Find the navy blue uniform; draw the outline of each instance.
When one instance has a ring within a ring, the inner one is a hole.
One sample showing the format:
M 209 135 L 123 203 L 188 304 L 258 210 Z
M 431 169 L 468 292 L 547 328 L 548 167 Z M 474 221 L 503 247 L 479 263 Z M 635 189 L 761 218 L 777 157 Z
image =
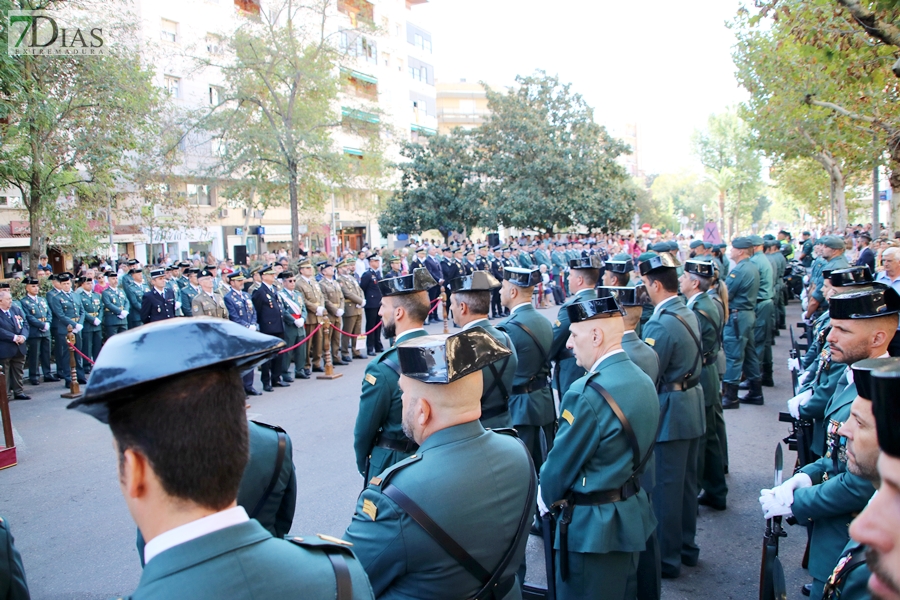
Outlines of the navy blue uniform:
M 260 332 L 284 339 L 284 325 L 282 319 L 282 308 L 276 289 L 264 283 L 252 294 L 252 302 L 257 314 L 257 320 Z M 269 387 L 281 379 L 283 359 L 277 355 L 272 359 L 263 363 L 261 377 L 264 388 Z
M 143 296 L 140 310 L 141 322 L 145 324 L 164 320 L 176 317 L 174 293 L 171 288 L 165 287 L 162 293 L 158 292 L 155 288 L 148 292 L 145 292 Z

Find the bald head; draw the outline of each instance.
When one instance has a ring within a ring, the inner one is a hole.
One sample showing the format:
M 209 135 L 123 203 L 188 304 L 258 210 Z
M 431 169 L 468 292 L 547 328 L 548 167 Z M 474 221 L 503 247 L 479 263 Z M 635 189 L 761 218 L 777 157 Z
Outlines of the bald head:
M 483 374 L 479 371 L 446 384 L 427 384 L 401 374 L 399 382 L 402 392 L 404 433 L 418 444 L 422 444 L 432 433 L 449 427 L 477 420 L 481 417 L 481 397 L 483 390 Z
M 625 328 L 625 323 L 623 318 L 619 316 L 600 318 L 570 324 L 570 336 L 566 346 L 573 351 L 577 364 L 588 371 L 600 357 L 613 350 L 621 348 L 621 343 Z

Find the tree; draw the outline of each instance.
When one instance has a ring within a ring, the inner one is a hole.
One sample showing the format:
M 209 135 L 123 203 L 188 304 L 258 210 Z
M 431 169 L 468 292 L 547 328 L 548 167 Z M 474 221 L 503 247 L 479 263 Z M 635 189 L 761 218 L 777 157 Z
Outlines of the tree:
M 395 233 L 414 232 L 436 229 L 441 232 L 446 243 L 451 232 L 463 232 L 470 231 L 482 222 L 485 208 L 481 183 L 474 170 L 474 161 L 471 137 L 458 129 L 451 135 L 437 135 L 429 139 L 427 145 L 415 143 L 406 143 L 401 150 L 401 156 L 410 160 L 397 165 L 401 172 L 401 187 L 388 200 L 378 220 L 382 230 Z
M 53 234 L 55 243 L 82 250 L 92 245 L 95 249 L 106 228 L 92 225 L 92 213 L 107 206 L 106 193 L 128 182 L 140 161 L 138 157 L 156 140 L 160 131 L 159 113 L 162 102 L 160 91 L 152 83 L 152 69 L 143 64 L 126 18 L 114 25 L 121 39 L 102 56 L 28 55 L 5 56 L 0 63 L 2 93 L 0 97 L 0 181 L 18 190 L 27 209 L 31 235 L 30 260 L 31 275 L 35 275 L 43 239 Z M 117 13 L 106 2 L 43 0 L 38 7 L 48 10 L 84 8 L 96 17 Z M 30 0 L 0 0 L 0 13 L 10 9 L 36 9 L 38 3 Z M 0 27 L 0 46 L 6 47 L 9 29 Z M 123 2 L 117 9 L 126 9 Z
M 702 223 L 706 212 L 712 216 L 714 207 L 717 215 L 717 189 L 707 180 L 702 180 L 698 175 L 688 172 L 660 174 L 653 182 L 650 189 L 652 193 L 654 202 L 659 206 L 666 225 L 671 229 L 676 229 L 677 224 L 675 217 L 679 212 L 690 218 L 694 214 L 693 221 Z
M 517 86 L 504 94 L 486 87 L 490 114 L 482 125 L 474 131 L 480 171 L 484 177 L 484 189 L 489 210 L 483 225 L 490 227 L 500 224 L 517 228 L 530 228 L 550 232 L 576 225 L 599 227 L 624 223 L 630 219 L 626 198 L 620 194 L 626 189 L 627 173 L 614 159 L 628 150 L 627 146 L 611 137 L 604 127 L 594 122 L 592 109 L 580 95 L 572 92 L 570 84 L 561 84 L 557 77 L 537 71 L 533 76 L 517 77 Z

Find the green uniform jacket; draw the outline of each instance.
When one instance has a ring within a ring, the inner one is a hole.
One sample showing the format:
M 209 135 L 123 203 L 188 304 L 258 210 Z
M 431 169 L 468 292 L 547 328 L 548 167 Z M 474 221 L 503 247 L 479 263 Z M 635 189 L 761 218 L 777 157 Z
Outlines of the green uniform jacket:
M 692 297 L 688 305 L 694 313 L 701 330 L 701 342 L 703 350 L 703 366 L 701 374 L 701 383 L 705 402 L 705 406 L 713 406 L 721 400 L 719 389 L 719 375 L 717 363 L 717 359 L 720 346 L 720 332 L 722 328 L 721 315 L 714 302 L 707 294 L 701 292 Z
M 760 280 L 759 271 L 755 264 L 748 259 L 744 259 L 737 263 L 725 279 L 728 294 L 729 310 L 750 310 L 755 311 L 757 298 L 759 294 Z
M 780 288 L 783 284 L 783 279 L 787 266 L 787 260 L 781 252 L 765 253 L 766 258 L 769 260 L 773 270 L 773 275 L 776 288 Z
M 692 372 L 697 376 L 701 376 L 702 362 L 696 343 L 682 323 L 673 316 L 664 314 L 660 311 L 654 314 L 643 328 L 644 341 L 653 348 L 659 357 L 661 385 L 682 382 L 685 374 Z M 697 438 L 705 434 L 705 412 L 703 391 L 699 384 L 685 391 L 664 391 L 659 393 L 661 423 L 657 440 L 661 442 Z M 692 311 L 688 309 L 681 298 L 676 296 L 666 302 L 663 308 L 680 316 L 687 322 L 696 337 L 700 337 L 698 323 Z
M 55 331 L 52 327 L 51 330 L 54 334 L 66 334 L 68 325 L 75 327 L 78 323 L 83 325 L 84 319 L 84 313 L 82 305 L 74 295 L 61 292 L 52 297 L 48 303 L 54 317 Z
M 238 492 L 237 502 L 249 512 L 253 511 L 260 501 L 273 478 L 278 446 L 278 432 L 271 427 L 251 421 L 248 425 L 250 454 L 248 463 L 243 474 Z M 289 436 L 285 434 L 286 445 L 281 467 L 276 484 L 255 518 L 277 539 L 287 535 L 292 525 L 296 506 L 297 484 L 292 454 L 292 442 Z
M 523 445 L 511 436 L 486 431 L 477 420 L 436 431 L 424 441 L 415 455 L 391 467 L 370 483 L 360 496 L 352 521 L 344 535 L 368 574 L 376 596 L 381 599 L 421 599 L 472 598 L 481 584 L 404 511 L 381 491 L 389 485 L 395 486 L 419 506 L 479 563 L 488 570 L 495 568 L 512 543 L 523 511 L 534 512 L 535 495 L 527 495 L 535 471 Z M 524 535 L 500 581 L 513 576 L 524 559 L 527 535 Z M 522 598 L 520 588 L 516 583 L 506 599 Z M 463 490 L 478 490 L 460 501 Z
M 809 370 L 818 359 L 821 351 L 824 346 L 827 335 L 830 330 L 830 313 L 826 311 L 821 314 L 813 323 L 811 330 L 809 346 L 800 361 L 800 365 L 805 370 Z M 817 371 L 813 368 L 813 375 Z
M 771 300 L 774 296 L 774 275 L 771 264 L 762 251 L 758 251 L 751 256 L 749 260 L 756 265 L 760 275 L 760 282 L 757 297 L 757 301 Z
M 837 593 L 836 597 L 842 600 L 869 600 L 871 597 L 868 587 L 868 582 L 871 572 L 868 568 L 866 563 L 862 562 L 843 576 L 841 582 L 836 587 Z M 857 542 L 851 538 L 845 547 L 841 554 L 838 564 L 844 559 L 849 556 L 856 557 L 860 552 L 866 552 L 866 546 L 862 546 Z
M 145 283 L 138 283 L 132 280 L 130 281 L 125 281 L 122 286 L 128 301 L 129 309 L 129 314 L 127 318 L 130 323 L 141 324 L 141 315 L 140 313 L 144 294 L 150 291 L 150 287 Z M 184 303 L 181 307 L 184 308 Z
M 0 598 L 7 600 L 26 600 L 30 597 L 23 565 L 21 557 L 14 544 L 14 540 L 8 524 L 4 519 L 0 517 Z
M 286 332 L 290 329 L 291 331 L 299 329 L 293 323 L 296 318 L 294 309 L 283 299 L 288 298 L 300 309 L 299 316 L 305 320 L 307 319 L 307 311 L 302 293 L 295 289 L 293 292 L 284 288 L 279 293 L 282 299 L 281 305 L 283 320 Z M 306 336 L 304 329 L 304 334 L 300 339 Z
M 520 251 L 519 259 L 519 263 L 521 267 L 526 268 L 533 268 L 534 264 L 530 255 L 528 252 Z
M 813 380 L 802 386 L 801 392 L 811 388 L 813 392 L 810 400 L 798 408 L 801 418 L 813 420 L 813 431 L 812 450 L 819 456 L 823 456 L 825 452 L 825 416 L 827 412 L 827 406 L 833 397 L 845 389 L 848 383 L 846 377 L 847 364 L 831 362 L 830 347 L 823 349 L 824 356 L 817 362 L 820 368 Z
M 648 375 L 655 387 L 659 377 L 659 358 L 652 348 L 639 338 L 635 331 L 628 331 L 623 335 L 622 342 L 622 347 L 631 359 L 642 371 Z
M 336 598 L 336 581 L 333 567 L 322 547 L 343 553 L 350 569 L 354 599 L 374 598 L 364 572 L 347 547 L 307 539 L 304 546 L 281 539 L 276 539 L 257 522 L 251 520 L 200 537 L 168 549 L 153 558 L 144 569 L 138 587 L 130 597 L 135 600 L 169 598 L 227 598 L 231 600 L 297 597 L 299 589 L 306 598 Z
M 608 403 L 599 393 L 588 385 L 589 380 L 603 387 L 618 404 L 631 426 L 637 439 L 642 460 L 650 449 L 657 429 L 659 412 L 655 386 L 648 376 L 630 360 L 625 352 L 616 352 L 603 358 L 596 371 L 577 380 L 566 393 L 560 404 L 559 428 L 552 447 L 540 472 L 541 494 L 547 506 L 567 496 L 570 492 L 587 493 L 616 489 L 625 484 L 634 472 L 635 465 L 629 439 Z M 623 501 L 595 506 L 575 506 L 568 536 L 568 547 L 571 552 L 589 553 L 636 552 L 644 550 L 647 539 L 656 527 L 647 492 L 641 489 L 637 494 Z M 560 549 L 558 534 L 553 547 Z
M 801 260 L 801 264 L 805 267 L 810 267 L 813 261 L 814 248 L 814 244 L 811 238 L 802 242 L 801 246 L 801 250 L 804 255 L 803 259 Z
M 171 288 L 176 302 L 175 316 L 184 316 L 182 308 L 181 299 L 181 287 L 176 279 L 170 279 L 166 281 L 166 287 Z
M 90 333 L 102 330 L 102 300 L 100 294 L 92 292 L 86 292 L 82 289 L 78 289 L 73 294 L 77 301 L 81 302 L 82 308 L 84 313 L 83 330 L 84 333 Z M 99 325 L 94 325 L 95 318 L 101 321 Z
M 824 271 L 828 270 L 831 271 L 851 267 L 846 258 L 844 253 L 835 256 L 823 264 L 816 274 L 815 282 L 816 286 L 812 295 L 820 304 L 820 308 L 827 307 L 828 304 L 823 295 L 824 285 Z
M 482 369 L 483 381 L 483 394 L 481 400 L 482 416 L 480 420 L 482 425 L 486 428 L 509 428 L 514 425 L 509 410 L 509 396 L 512 392 L 514 378 L 518 365 L 518 361 L 515 348 L 510 337 L 490 324 L 487 318 L 468 323 L 466 328 L 477 327 L 482 327 L 498 342 L 512 351 L 512 355 Z M 496 369 L 500 377 L 500 381 L 496 382 L 491 366 Z M 507 395 L 504 395 L 504 388 Z
M 533 387 L 539 382 L 547 382 L 550 372 L 549 363 L 545 358 L 552 342 L 553 334 L 550 323 L 528 302 L 514 308 L 510 316 L 499 323 L 497 328 L 507 333 L 511 339 L 516 352 L 517 364 L 510 390 L 509 408 L 512 424 L 542 426 L 553 422 L 556 418 L 556 414 L 552 390 L 547 383 L 543 388 L 533 390 L 529 393 L 514 393 L 514 388 L 527 385 Z M 537 347 L 535 341 L 517 324 L 525 325 L 537 339 L 541 348 Z
M 33 300 L 27 295 L 20 300 L 21 307 L 29 326 L 29 339 L 40 338 L 38 337 L 51 338 L 51 329 L 44 330 L 44 326 L 51 322 L 51 312 L 47 302 L 43 297 L 38 296 Z
M 195 289 L 192 285 L 189 284 L 180 290 L 180 299 L 182 306 L 182 312 L 184 317 L 190 317 L 193 315 L 192 310 L 193 299 L 201 292 L 199 288 Z
M 354 447 L 358 470 L 367 481 L 392 465 L 406 458 L 409 454 L 395 450 L 375 446 L 375 441 L 379 434 L 391 440 L 405 441 L 407 438 L 402 429 L 402 392 L 399 387 L 399 364 L 396 354 L 396 342 L 428 335 L 423 329 L 398 335 L 394 346 L 367 364 L 365 375 L 361 384 L 360 404 L 354 431 Z M 390 364 L 390 362 L 397 366 L 397 371 Z
M 581 302 L 597 298 L 596 289 L 581 290 L 567 300 L 559 309 L 556 321 L 553 326 L 553 341 L 548 356 L 549 360 L 554 360 L 557 364 L 554 374 L 555 385 L 561 398 L 573 383 L 573 382 L 586 374 L 586 370 L 578 365 L 571 350 L 567 349 L 566 345 L 568 340 L 570 323 L 566 307 L 574 303 Z
M 863 510 L 874 492 L 874 488 L 871 483 L 847 471 L 845 462 L 829 455 L 799 469 L 811 477 L 814 486 L 794 490 L 794 499 L 791 509 L 800 524 L 814 523 L 810 545 L 809 572 L 816 580 L 825 581 L 829 577 L 843 549 L 849 540 L 848 528 L 855 515 Z M 833 421 L 835 430 L 850 417 L 850 406 L 858 394 L 854 383 L 833 397 L 826 412 L 826 420 Z
M 552 273 L 555 277 L 557 277 L 564 272 L 568 265 L 565 253 L 560 251 L 555 251 L 551 253 Z
M 126 295 L 121 289 L 108 287 L 102 292 L 101 299 L 103 306 L 103 324 L 108 326 L 123 325 L 127 324 L 127 315 L 125 319 L 120 319 L 118 315 L 123 311 L 127 313 L 130 311 L 130 305 Z
M 551 261 L 547 254 L 543 249 L 540 248 L 535 251 L 534 256 L 537 266 L 544 265 L 549 269 L 551 269 L 552 265 Z

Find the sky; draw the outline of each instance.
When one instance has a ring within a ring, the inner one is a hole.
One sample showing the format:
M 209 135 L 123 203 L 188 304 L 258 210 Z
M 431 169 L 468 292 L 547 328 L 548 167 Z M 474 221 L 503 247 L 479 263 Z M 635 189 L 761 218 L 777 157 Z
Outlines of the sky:
M 430 0 L 427 4 L 413 6 L 411 20 L 432 33 L 436 80 L 441 81 L 485 81 L 492 85 L 512 85 L 517 74 L 530 74 L 539 68 L 569 83 L 595 109 L 595 120 L 613 131 L 632 121 L 639 125 L 641 169 L 648 174 L 702 169 L 691 151 L 691 133 L 704 126 L 709 115 L 740 103 L 746 94 L 735 82 L 731 53 L 734 37 L 725 25 L 739 6 L 734 0 L 695 0 L 687 3 L 668 0 L 632 0 L 627 2 L 604 0 Z

